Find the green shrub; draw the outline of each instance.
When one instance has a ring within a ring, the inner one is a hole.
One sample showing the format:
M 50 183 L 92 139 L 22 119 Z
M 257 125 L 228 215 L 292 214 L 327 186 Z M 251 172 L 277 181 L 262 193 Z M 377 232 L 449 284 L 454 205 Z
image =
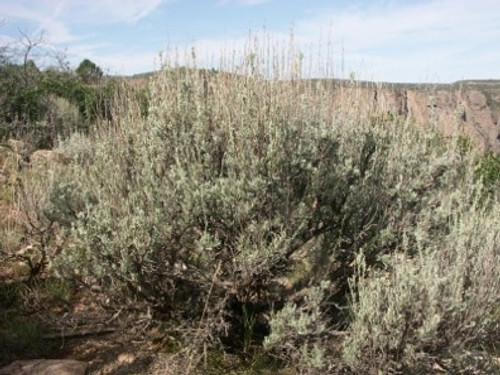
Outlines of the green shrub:
M 20 303 L 23 290 L 23 285 L 19 283 L 13 282 L 2 282 L 0 285 L 0 300 L 2 308 L 6 310 L 12 308 L 18 307 Z
M 280 310 L 273 313 L 270 319 L 270 334 L 264 339 L 264 349 L 275 353 L 278 357 L 285 358 L 291 363 L 296 365 L 299 369 L 300 373 L 304 373 L 311 369 L 313 373 L 328 369 L 329 361 L 325 358 L 327 353 L 325 348 L 333 337 L 329 337 L 329 331 L 322 308 L 325 298 L 325 292 L 330 286 L 328 282 L 323 282 L 320 286 L 304 289 L 303 294 L 304 302 L 300 304 L 289 302 Z
M 0 99 L 0 140 L 12 138 L 25 140 L 35 148 L 51 148 L 55 147 L 59 138 L 65 138 L 73 131 L 86 132 L 97 123 L 107 123 L 111 117 L 111 104 L 115 95 L 116 83 L 115 79 L 100 79 L 102 70 L 86 59 L 89 64 L 83 64 L 83 70 L 78 70 L 79 76 L 72 72 L 63 69 L 59 70 L 51 68 L 42 71 L 38 69 L 33 61 L 28 61 L 28 72 L 24 66 L 11 63 L 0 64 L 0 86 L 5 94 Z
M 500 154 L 496 153 L 489 152 L 478 158 L 476 169 L 476 173 L 477 177 L 481 179 L 487 190 L 494 193 L 500 193 Z
M 285 277 L 295 265 L 294 256 L 305 252 L 311 264 L 309 279 L 315 284 L 332 277 L 336 289 L 346 288 L 355 251 L 362 243 L 371 248 L 375 257 L 379 226 L 392 219 L 386 212 L 395 195 L 386 187 L 392 183 L 384 174 L 389 168 L 386 161 L 391 140 L 398 136 L 390 125 L 351 126 L 353 113 L 333 113 L 325 119 L 320 110 L 330 105 L 329 92 L 312 84 L 298 89 L 279 81 L 269 81 L 256 76 L 243 76 L 167 69 L 152 82 L 149 115 L 145 121 L 122 122 L 119 126 L 99 135 L 89 147 L 89 158 L 82 160 L 78 151 L 65 146 L 70 159 L 82 161 L 68 168 L 53 193 L 53 216 L 72 227 L 73 245 L 64 255 L 69 268 L 98 277 L 116 293 L 132 293 L 149 301 L 158 308 L 196 320 L 214 313 L 220 331 L 225 332 L 229 316 L 242 313 L 241 305 L 254 306 L 255 313 L 269 310 L 281 292 L 270 286 L 276 278 Z M 431 175 L 434 171 L 418 165 L 415 174 Z
M 69 240 L 57 261 L 59 271 L 93 277 L 118 301 L 134 297 L 150 304 L 158 316 L 178 322 L 189 347 L 203 348 L 219 342 L 237 351 L 260 343 L 284 361 L 294 363 L 303 372 L 330 368 L 337 356 L 333 329 L 348 329 L 343 360 L 354 369 L 390 369 L 395 360 L 410 366 L 416 353 L 436 353 L 447 341 L 455 345 L 459 337 L 488 339 L 497 321 L 484 305 L 496 302 L 490 291 L 497 285 L 480 265 L 494 264 L 496 247 L 489 245 L 498 234 L 497 222 L 487 211 L 480 184 L 474 176 L 475 150 L 464 153 L 458 142 L 447 142 L 435 128 L 423 129 L 398 116 L 377 114 L 367 107 L 354 81 L 338 90 L 315 80 L 298 80 L 298 71 L 281 73 L 274 80 L 258 70 L 257 57 L 253 54 L 228 74 L 167 65 L 150 83 L 147 115 L 135 105 L 121 107 L 112 124 L 86 138 L 73 137 L 60 146 L 71 162 L 58 177 L 51 192 L 50 206 L 43 212 L 66 229 Z M 478 279 L 470 279 L 477 297 L 452 295 L 452 282 L 465 282 L 459 272 L 468 258 Z M 450 311 L 451 326 L 442 325 L 437 302 L 453 309 L 462 300 L 462 308 Z M 463 241 L 479 223 L 483 227 L 469 245 Z M 467 328 L 467 320 L 481 325 L 481 334 Z M 475 308 L 491 321 L 479 321 Z M 351 316 L 345 311 L 351 295 Z M 300 64 L 300 57 L 289 65 Z M 356 256 L 362 251 L 363 263 Z
M 49 354 L 52 349 L 52 345 L 43 340 L 43 332 L 41 326 L 33 320 L 24 317 L 11 315 L 4 318 L 0 323 L 0 353 L 2 358 L 14 358 L 19 355 L 26 356 L 41 356 Z
M 428 209 L 419 216 L 414 227 L 408 229 L 399 254 L 386 258 L 386 270 L 367 270 L 362 258 L 353 295 L 353 322 L 350 327 L 350 334 L 345 344 L 344 358 L 357 371 L 375 373 L 405 366 L 408 374 L 419 363 L 432 364 L 427 358 L 446 351 L 448 356 L 455 357 L 467 350 L 480 349 L 499 334 L 499 316 L 495 313 L 500 305 L 500 281 L 496 275 L 499 265 L 500 221 L 498 215 L 498 203 L 492 202 L 493 208 L 481 202 L 480 195 L 471 199 L 470 191 L 457 192 L 441 196 L 440 204 Z

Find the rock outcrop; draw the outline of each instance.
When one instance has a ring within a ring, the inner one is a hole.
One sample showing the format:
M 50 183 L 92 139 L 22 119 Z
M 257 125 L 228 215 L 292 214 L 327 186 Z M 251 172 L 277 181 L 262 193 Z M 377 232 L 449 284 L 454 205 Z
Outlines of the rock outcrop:
M 366 102 L 382 113 L 389 112 L 414 119 L 416 123 L 426 126 L 435 124 L 445 135 L 450 135 L 458 131 L 468 136 L 478 144 L 482 149 L 496 152 L 500 152 L 500 81 L 465 81 L 447 85 L 440 85 L 374 84 L 362 84 L 363 95 Z

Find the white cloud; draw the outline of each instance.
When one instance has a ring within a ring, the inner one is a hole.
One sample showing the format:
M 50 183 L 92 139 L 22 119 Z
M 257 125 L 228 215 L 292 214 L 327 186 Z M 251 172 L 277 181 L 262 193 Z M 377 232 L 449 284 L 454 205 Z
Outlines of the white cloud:
M 3 14 L 7 22 L 11 19 L 14 23 L 20 20 L 29 21 L 35 25 L 36 30 L 44 30 L 52 44 L 66 43 L 85 38 L 85 36 L 76 36 L 71 30 L 73 26 L 78 24 L 93 25 L 106 24 L 118 22 L 134 23 L 148 15 L 163 3 L 170 0 L 101 0 L 97 1 L 79 0 L 17 0 L 13 2 L 0 2 L 0 14 Z
M 333 11 L 312 19 L 297 22 L 298 32 L 311 36 L 316 33 L 319 27 L 329 29 L 334 37 L 340 37 L 351 44 L 355 48 L 362 48 L 388 45 L 393 42 L 404 42 L 413 44 L 420 41 L 430 42 L 454 40 L 458 38 L 467 39 L 488 35 L 487 29 L 488 25 L 495 27 L 497 34 L 500 24 L 497 16 L 500 12 L 500 2 L 491 2 L 487 0 L 478 0 L 474 2 L 454 0 L 436 0 L 434 1 L 399 7 L 389 7 L 376 10 L 364 11 L 354 8 L 341 12 Z M 484 3 L 491 3 L 491 6 L 484 6 Z
M 369 7 L 350 6 L 346 9 L 323 9 L 319 15 L 296 20 L 294 30 L 294 39 L 298 48 L 307 55 L 304 64 L 310 64 L 315 66 L 303 68 L 308 73 L 320 76 L 326 71 L 336 77 L 347 77 L 352 70 L 362 79 L 398 81 L 435 81 L 446 82 L 466 78 L 484 78 L 498 76 L 498 63 L 500 56 L 498 37 L 500 33 L 500 0 L 434 0 L 413 2 L 382 0 Z M 244 51 L 249 39 L 242 37 L 229 40 L 222 38 L 200 39 L 192 44 L 197 52 L 197 62 L 201 65 L 217 65 L 220 52 L 227 56 L 229 52 L 235 50 Z M 257 34 L 261 43 L 268 39 L 272 41 L 276 53 L 282 53 L 278 50 L 288 46 L 288 31 L 269 30 L 263 35 Z M 223 0 L 224 5 L 232 2 L 241 4 L 246 0 Z M 473 51 L 481 46 L 482 50 L 479 54 Z M 190 57 L 181 56 L 185 63 Z M 186 45 L 187 50 L 192 45 Z
M 52 45 L 63 45 L 67 47 L 68 56 L 73 59 L 92 58 L 97 62 L 115 72 L 131 71 L 134 67 L 140 69 L 140 64 L 147 65 L 145 61 L 149 58 L 150 66 L 154 60 L 154 53 L 130 56 L 108 55 L 102 56 L 96 52 L 110 46 L 105 42 L 88 42 L 95 39 L 96 35 L 88 31 L 76 34 L 74 26 L 81 26 L 87 30 L 114 23 L 124 23 L 133 24 L 147 16 L 161 5 L 171 0 L 61 0 L 17 0 L 13 2 L 0 2 L 0 12 L 7 22 L 14 24 L 22 22 L 32 24 L 26 32 L 36 34 L 43 31 L 48 43 Z
M 5 35 L 0 35 L 0 46 L 8 46 L 13 44 L 17 41 L 15 39 L 9 36 Z
M 52 19 L 57 19 L 68 23 L 77 22 L 135 22 L 149 14 L 162 4 L 169 0 L 101 0 L 97 1 L 79 0 L 17 0 L 16 2 L 0 3 L 0 12 L 7 18 L 27 19 L 28 20 L 42 22 Z
M 230 38 L 226 37 L 201 38 L 193 42 L 178 44 L 171 46 L 164 51 L 163 56 L 172 63 L 187 64 L 193 63 L 193 51 L 195 58 L 195 63 L 201 67 L 213 67 L 220 68 L 237 65 L 246 56 L 255 53 L 261 58 L 267 57 L 268 51 L 279 52 L 275 46 L 287 46 L 290 37 L 288 33 L 276 31 L 266 31 L 258 32 L 244 33 Z
M 97 1 L 79 0 L 72 0 L 71 3 L 72 14 L 80 12 L 85 9 L 83 17 L 92 17 L 94 20 L 110 22 L 116 21 L 133 23 L 147 16 L 166 0 L 101 0 Z
M 327 35 L 332 49 L 339 55 L 344 51 L 344 56 L 338 57 L 346 66 L 355 70 L 364 67 L 368 74 L 372 73 L 375 79 L 408 80 L 430 80 L 436 72 L 441 80 L 455 80 L 461 71 L 453 65 L 458 61 L 478 58 L 471 51 L 481 44 L 495 46 L 499 51 L 498 38 L 500 31 L 500 2 L 491 0 L 434 0 L 410 4 L 402 2 L 378 2 L 379 8 L 362 9 L 354 7 L 344 11 L 325 11 L 322 15 L 309 19 L 304 19 L 296 23 L 296 33 L 302 42 L 310 42 L 317 41 L 320 28 Z M 484 68 L 492 69 L 491 65 Z M 496 55 L 500 57 L 500 50 Z
M 147 72 L 159 69 L 160 68 L 159 53 L 151 52 L 147 52 L 143 53 L 139 53 L 129 54 L 123 53 L 98 55 L 93 57 L 88 54 L 82 56 L 91 56 L 91 60 L 96 62 L 105 72 L 114 75 L 114 74 L 121 75 L 132 75 L 141 72 Z
M 263 4 L 271 1 L 273 0 L 219 0 L 218 5 L 218 6 L 222 6 L 227 5 L 233 3 L 238 5 L 247 6 L 254 6 Z

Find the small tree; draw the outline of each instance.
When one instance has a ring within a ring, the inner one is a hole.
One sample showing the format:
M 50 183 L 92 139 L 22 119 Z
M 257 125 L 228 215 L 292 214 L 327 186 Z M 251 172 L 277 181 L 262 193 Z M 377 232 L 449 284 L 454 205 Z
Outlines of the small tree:
M 27 87 L 31 85 L 34 78 L 38 73 L 38 69 L 36 69 L 36 65 L 31 58 L 34 49 L 46 43 L 44 31 L 37 33 L 29 34 L 21 30 L 18 31 L 21 35 L 20 44 L 22 49 L 19 54 L 22 58 L 23 73 L 24 85 Z
M 98 82 L 103 75 L 102 69 L 93 62 L 88 59 L 84 59 L 79 65 L 76 70 L 77 75 L 82 79 L 84 83 L 89 84 L 94 84 Z

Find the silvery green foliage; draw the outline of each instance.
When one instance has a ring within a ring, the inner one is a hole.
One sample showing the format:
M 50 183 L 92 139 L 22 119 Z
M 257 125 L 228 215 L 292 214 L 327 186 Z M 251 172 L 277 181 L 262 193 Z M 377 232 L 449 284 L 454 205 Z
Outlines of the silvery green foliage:
M 417 216 L 415 226 L 405 233 L 400 254 L 385 258 L 386 270 L 366 270 L 364 260 L 360 260 L 360 269 L 356 283 L 357 293 L 353 294 L 353 322 L 350 328 L 351 333 L 345 343 L 344 358 L 356 371 L 364 371 L 368 369 L 386 371 L 398 364 L 412 368 L 427 355 L 445 350 L 458 356 L 462 351 L 479 349 L 499 334 L 498 310 L 500 303 L 500 280 L 497 276 L 500 256 L 500 220 L 498 216 L 498 201 L 484 199 L 484 195 L 473 193 L 482 186 L 470 183 L 468 187 L 457 188 L 454 192 L 441 194 L 439 202 Z
M 200 313 L 205 299 L 212 298 L 211 309 L 227 297 L 243 301 L 253 298 L 280 269 L 285 270 L 291 247 L 299 245 L 312 217 L 310 207 L 314 198 L 307 192 L 315 158 L 315 141 L 302 130 L 302 121 L 291 122 L 277 110 L 270 118 L 256 119 L 244 111 L 258 111 L 257 104 L 240 95 L 253 95 L 253 101 L 259 100 L 250 81 L 239 88 L 249 91 L 225 93 L 221 90 L 232 88 L 224 82 L 224 77 L 212 77 L 220 95 L 229 95 L 235 103 L 228 110 L 216 103 L 220 97 L 204 98 L 203 78 L 196 73 L 186 77 L 174 76 L 167 70 L 152 87 L 156 100 L 152 100 L 148 118 L 141 123 L 125 122 L 91 142 L 88 159 L 79 158 L 82 151 L 74 150 L 74 164 L 61 179 L 54 193 L 54 214 L 71 227 L 72 245 L 61 262 L 85 274 L 112 281 L 106 285 L 121 294 L 124 288 L 162 308 L 185 310 L 194 317 Z
M 124 114 L 116 124 L 94 136 L 89 145 L 73 141 L 62 146 L 74 157 L 54 188 L 51 214 L 67 227 L 71 238 L 59 265 L 96 278 L 110 292 L 118 296 L 130 295 L 149 302 L 158 310 L 205 328 L 207 339 L 215 339 L 229 332 L 229 322 L 238 323 L 236 306 L 244 306 L 261 319 L 272 312 L 266 347 L 275 348 L 281 343 L 293 346 L 291 351 L 279 354 L 314 368 L 327 366 L 332 349 L 328 344 L 328 327 L 352 323 L 345 358 L 353 367 L 367 359 L 366 349 L 378 354 L 377 340 L 385 340 L 406 354 L 421 347 L 415 338 L 397 346 L 389 332 L 406 331 L 399 313 L 428 295 L 405 280 L 419 280 L 432 274 L 422 274 L 422 269 L 443 272 L 448 263 L 431 264 L 423 268 L 418 262 L 431 261 L 433 254 L 450 254 L 442 259 L 454 259 L 446 244 L 454 241 L 455 206 L 466 216 L 476 200 L 477 189 L 473 183 L 473 158 L 458 151 L 452 142 L 445 141 L 435 129 L 419 129 L 408 120 L 371 121 L 372 113 L 361 112 L 355 86 L 344 89 L 345 98 L 333 98 L 328 89 L 311 81 L 302 83 L 263 79 L 258 75 L 236 75 L 167 68 L 151 81 L 148 117 Z M 407 327 L 412 337 L 433 337 L 441 318 L 435 314 L 436 299 L 421 314 L 424 325 Z M 385 301 L 395 301 L 388 332 L 384 331 L 369 344 L 371 329 L 365 324 L 366 319 L 385 315 Z M 277 281 L 288 277 L 296 264 L 303 262 L 307 271 L 300 283 L 284 288 Z M 352 293 L 353 297 L 352 317 L 334 313 L 334 306 Z M 356 273 L 359 250 L 363 250 L 366 275 L 373 275 L 373 283 Z M 412 261 L 398 263 L 390 257 L 403 252 Z M 367 306 L 375 306 L 372 316 Z M 446 274 L 443 281 L 454 281 Z M 431 297 L 443 297 L 436 291 Z
M 325 357 L 326 351 L 324 347 L 325 341 L 327 342 L 329 333 L 325 318 L 321 310 L 326 297 L 325 293 L 331 286 L 329 282 L 323 281 L 320 285 L 303 290 L 303 301 L 300 303 L 290 301 L 280 310 L 272 313 L 269 322 L 271 333 L 264 339 L 264 349 L 275 352 L 277 355 L 282 356 L 293 362 L 298 364 L 304 371 L 325 369 L 329 362 Z

